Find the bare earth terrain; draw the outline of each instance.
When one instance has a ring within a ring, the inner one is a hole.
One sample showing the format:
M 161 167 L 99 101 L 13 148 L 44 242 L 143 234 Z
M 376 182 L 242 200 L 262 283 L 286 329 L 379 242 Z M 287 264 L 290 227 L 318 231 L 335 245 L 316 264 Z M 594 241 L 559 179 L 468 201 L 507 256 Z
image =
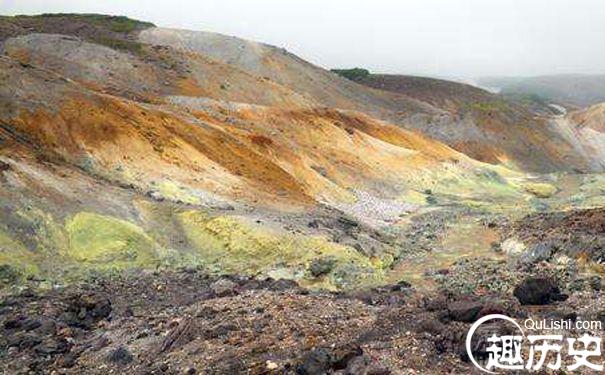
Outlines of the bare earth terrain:
M 0 357 L 0 374 L 236 374 L 457 374 L 474 372 L 463 344 L 470 324 L 488 314 L 500 313 L 518 319 L 533 318 L 605 321 L 605 301 L 602 297 L 605 251 L 605 117 L 602 103 L 557 115 L 538 102 L 529 104 L 458 83 L 419 77 L 371 74 L 362 70 L 330 72 L 281 48 L 213 33 L 160 28 L 122 16 L 56 15 L 0 17 Z M 473 355 L 484 361 L 486 341 L 473 342 Z M 489 329 L 506 332 L 506 328 L 496 324 Z

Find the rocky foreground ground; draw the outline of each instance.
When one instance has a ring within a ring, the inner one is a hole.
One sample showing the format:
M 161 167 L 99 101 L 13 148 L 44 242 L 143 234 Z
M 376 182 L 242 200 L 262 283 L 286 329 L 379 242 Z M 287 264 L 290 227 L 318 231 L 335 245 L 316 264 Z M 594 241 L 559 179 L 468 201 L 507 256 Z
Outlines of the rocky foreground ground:
M 598 244 L 603 232 L 589 236 L 601 214 L 591 210 L 542 220 L 543 240 L 521 256 L 511 256 L 508 260 L 468 259 L 428 276 L 440 286 L 433 291 L 420 292 L 406 282 L 366 290 L 345 292 L 314 292 L 302 288 L 292 281 L 233 276 L 211 276 L 201 269 L 184 269 L 172 271 L 134 271 L 120 275 L 92 278 L 88 282 L 45 291 L 35 289 L 38 281 L 30 279 L 28 287 L 4 295 L 0 303 L 0 365 L 6 374 L 34 373 L 67 374 L 83 373 L 90 374 L 227 374 L 240 373 L 263 374 L 408 374 L 468 373 L 474 371 L 463 346 L 470 324 L 486 314 L 502 313 L 522 321 L 525 317 L 560 319 L 605 320 L 605 300 L 601 291 L 602 281 L 598 275 L 580 272 L 581 264 L 561 252 L 556 237 L 567 238 L 571 231 L 593 245 L 591 256 L 598 258 Z M 475 358 L 485 358 L 485 343 L 480 340 L 473 345 Z M 580 226 L 557 227 L 557 223 L 580 220 L 583 215 L 591 220 Z M 520 230 L 516 223 L 510 231 Z

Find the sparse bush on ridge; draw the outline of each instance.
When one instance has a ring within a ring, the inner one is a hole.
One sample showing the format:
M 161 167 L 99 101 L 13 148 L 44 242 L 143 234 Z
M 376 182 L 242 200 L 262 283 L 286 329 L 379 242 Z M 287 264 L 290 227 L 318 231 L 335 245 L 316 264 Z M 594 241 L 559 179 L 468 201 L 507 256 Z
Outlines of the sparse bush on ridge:
M 331 71 L 343 77 L 353 81 L 359 81 L 366 77 L 370 75 L 370 73 L 367 69 L 359 68 L 353 68 L 351 69 L 332 69 Z
M 60 13 L 44 13 L 37 15 L 17 15 L 12 18 L 30 18 L 34 19 L 49 18 L 70 18 L 93 22 L 98 25 L 107 25 L 111 31 L 125 33 L 131 32 L 139 28 L 154 27 L 155 25 L 150 22 L 141 21 L 132 19 L 125 16 L 116 16 L 97 14 Z
M 86 41 L 99 44 L 118 50 L 140 54 L 143 46 L 133 37 L 136 31 L 155 26 L 153 23 L 135 20 L 124 16 L 115 16 L 95 14 L 77 14 L 53 13 L 51 14 L 4 16 L 0 17 L 0 23 L 12 25 L 4 29 L 13 31 L 0 35 L 0 40 L 34 32 L 73 35 Z M 72 25 L 68 27 L 64 25 Z

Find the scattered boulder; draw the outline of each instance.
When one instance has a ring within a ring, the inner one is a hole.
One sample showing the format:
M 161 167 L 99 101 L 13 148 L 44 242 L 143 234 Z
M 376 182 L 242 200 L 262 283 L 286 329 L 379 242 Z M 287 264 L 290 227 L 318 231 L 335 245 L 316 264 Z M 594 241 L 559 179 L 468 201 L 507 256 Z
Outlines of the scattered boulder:
M 50 338 L 45 338 L 47 339 L 41 340 L 40 344 L 33 349 L 38 353 L 42 355 L 51 355 L 63 353 L 69 351 L 70 346 L 65 339 L 59 338 L 60 339 Z
M 348 371 L 353 368 L 360 369 L 365 369 L 369 363 L 368 359 L 364 357 L 363 351 L 359 345 L 353 344 L 343 345 L 343 346 L 331 349 L 323 348 L 318 348 L 303 355 L 299 364 L 296 368 L 296 373 L 301 375 L 324 374 L 336 370 L 348 370 L 344 373 L 351 374 L 365 373 L 363 372 L 354 372 Z
M 412 289 L 412 285 L 408 282 L 404 280 L 402 280 L 397 283 L 391 286 L 391 291 L 395 292 L 399 292 L 408 291 L 411 289 Z
M 165 200 L 165 197 L 158 191 L 152 190 L 147 192 L 147 196 L 152 199 L 156 201 L 161 202 Z
M 107 358 L 109 362 L 117 364 L 123 366 L 130 364 L 134 359 L 132 355 L 128 349 L 124 346 L 120 346 L 110 352 Z
M 355 358 L 363 355 L 363 351 L 359 345 L 353 344 L 335 348 L 332 353 L 333 362 L 332 365 L 332 369 L 338 370 L 346 368 L 351 360 Z
M 501 253 L 503 250 L 500 243 L 496 242 L 492 242 L 490 245 L 492 251 L 496 253 Z
M 268 283 L 267 289 L 273 291 L 288 291 L 286 290 L 299 291 L 300 289 L 298 284 L 296 281 L 287 279 L 281 279 L 275 280 L 267 279 Z
M 110 300 L 102 295 L 94 294 L 85 294 L 71 297 L 66 311 L 62 316 L 63 320 L 69 325 L 87 329 L 89 329 L 96 323 L 101 320 L 106 319 L 109 317 L 112 311 L 112 306 Z
M 462 299 L 449 303 L 447 308 L 449 313 L 449 316 L 452 320 L 462 322 L 469 323 L 474 322 L 483 308 L 482 304 L 478 302 L 466 299 Z
M 524 252 L 526 248 L 526 245 L 522 242 L 514 238 L 510 238 L 502 242 L 501 246 L 500 246 L 503 252 L 509 255 L 518 255 Z
M 336 258 L 331 256 L 321 257 L 323 258 L 314 259 L 309 266 L 309 271 L 312 276 L 316 278 L 327 274 L 331 272 L 334 268 L 337 262 Z
M 222 278 L 215 282 L 210 286 L 211 289 L 217 297 L 222 297 L 229 296 L 237 294 L 237 290 L 238 284 L 226 278 Z
M 320 222 L 318 220 L 314 219 L 307 223 L 307 225 L 308 227 L 316 229 L 319 228 L 320 224 Z
M 4 172 L 9 170 L 11 169 L 11 165 L 2 161 L 0 161 L 0 172 Z
M 554 280 L 550 278 L 540 277 L 528 277 L 515 287 L 513 294 L 519 301 L 523 305 L 544 305 L 552 303 L 552 302 L 565 300 L 568 296 L 562 294 L 558 286 Z
M 415 328 L 416 332 L 423 332 L 428 333 L 432 335 L 437 335 L 441 333 L 445 329 L 445 325 L 437 319 L 432 319 L 423 319 L 419 321 Z
M 350 375 L 367 373 L 367 369 L 371 363 L 371 359 L 366 356 L 359 356 L 352 359 L 348 364 L 345 370 L 345 374 Z
M 431 312 L 443 310 L 447 308 L 447 300 L 444 296 L 440 295 L 431 299 L 427 299 L 426 302 L 425 306 L 427 311 L 431 311 Z
M 484 316 L 495 314 L 502 314 L 511 316 L 511 312 L 509 308 L 507 308 L 499 301 L 491 301 L 493 302 L 488 302 L 484 304 L 478 315 L 475 319 L 478 319 Z
M 543 242 L 539 242 L 533 246 L 521 255 L 519 259 L 522 263 L 527 264 L 532 264 L 537 263 L 541 261 L 546 261 L 551 258 L 554 251 L 554 247 L 552 243 Z
M 527 192 L 532 194 L 538 198 L 549 198 L 554 195 L 557 191 L 556 187 L 550 184 L 546 183 L 527 183 L 523 186 Z
M 25 331 L 30 331 L 38 328 L 42 326 L 42 322 L 40 320 L 36 319 L 27 319 L 22 322 L 22 329 Z
M 346 233 L 351 234 L 351 232 L 357 231 L 359 228 L 359 223 L 353 219 L 348 217 L 342 216 L 337 219 L 337 222 L 340 228 Z
M 325 348 L 319 348 L 307 353 L 302 357 L 301 362 L 296 369 L 296 373 L 299 375 L 309 375 L 322 374 L 326 373 L 331 369 L 332 359 L 331 355 Z

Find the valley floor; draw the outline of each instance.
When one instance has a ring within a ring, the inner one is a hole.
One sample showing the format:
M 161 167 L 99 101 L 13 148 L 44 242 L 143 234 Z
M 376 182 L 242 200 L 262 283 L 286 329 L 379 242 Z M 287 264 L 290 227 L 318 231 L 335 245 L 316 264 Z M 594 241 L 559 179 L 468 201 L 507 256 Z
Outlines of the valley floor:
M 358 288 L 337 292 L 311 290 L 292 281 L 239 275 L 219 276 L 199 267 L 150 271 L 133 270 L 113 275 L 104 273 L 69 285 L 48 288 L 45 281 L 33 277 L 18 287 L 4 290 L 0 306 L 0 367 L 7 373 L 104 374 L 108 373 L 163 374 L 287 373 L 306 374 L 337 373 L 348 374 L 413 374 L 468 373 L 473 371 L 463 344 L 471 322 L 486 314 L 501 313 L 518 319 L 569 318 L 605 322 L 605 301 L 603 297 L 602 262 L 604 258 L 605 209 L 583 207 L 584 203 L 599 200 L 599 189 L 589 191 L 600 176 L 563 176 L 556 180 L 563 184 L 555 196 L 541 200 L 541 209 L 487 211 L 451 207 L 418 212 L 401 225 L 409 253 L 396 261 L 386 277 L 387 285 Z M 521 285 L 531 285 L 536 289 L 529 292 L 545 300 L 540 306 L 527 305 L 512 293 Z M 536 278 L 546 289 L 530 284 Z

